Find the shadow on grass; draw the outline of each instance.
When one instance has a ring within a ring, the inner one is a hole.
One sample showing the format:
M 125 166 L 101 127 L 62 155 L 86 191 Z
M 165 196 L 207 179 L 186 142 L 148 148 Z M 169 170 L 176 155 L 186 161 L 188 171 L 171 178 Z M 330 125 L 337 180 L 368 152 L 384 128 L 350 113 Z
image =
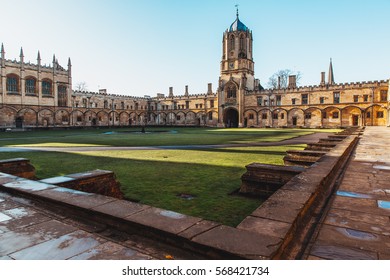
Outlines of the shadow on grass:
M 14 152 L 12 153 L 0 153 L 0 159 L 22 157 L 29 158 L 35 167 L 38 178 L 46 178 L 96 169 L 104 169 L 114 171 L 121 184 L 126 197 L 130 199 L 137 200 L 141 203 L 219 222 L 226 225 L 235 226 L 256 209 L 263 202 L 260 200 L 228 195 L 240 186 L 240 177 L 245 172 L 245 168 L 216 166 L 216 165 L 154 161 L 150 160 L 138 160 L 101 156 L 55 152 Z M 194 195 L 195 199 L 189 200 L 181 198 L 180 194 Z

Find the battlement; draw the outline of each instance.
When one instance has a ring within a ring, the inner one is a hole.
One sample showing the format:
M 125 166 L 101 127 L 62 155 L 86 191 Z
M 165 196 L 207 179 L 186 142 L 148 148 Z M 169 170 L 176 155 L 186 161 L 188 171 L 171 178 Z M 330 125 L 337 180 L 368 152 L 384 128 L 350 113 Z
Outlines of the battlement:
M 389 82 L 389 79 L 385 80 L 364 81 L 360 82 L 349 82 L 330 85 L 315 85 L 301 86 L 294 88 L 269 89 L 267 89 L 254 91 L 250 91 L 246 92 L 246 95 L 271 94 L 275 94 L 296 93 L 300 92 L 323 91 L 333 91 L 349 89 L 363 88 L 367 88 L 383 86 L 388 86 Z

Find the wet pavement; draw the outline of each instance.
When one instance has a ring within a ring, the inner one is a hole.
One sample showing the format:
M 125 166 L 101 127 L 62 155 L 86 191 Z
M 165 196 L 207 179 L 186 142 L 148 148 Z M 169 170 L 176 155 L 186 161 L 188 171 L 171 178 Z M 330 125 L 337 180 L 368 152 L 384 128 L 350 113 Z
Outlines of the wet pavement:
M 348 165 L 337 192 L 332 197 L 326 213 L 309 249 L 306 256 L 309 259 L 390 259 L 390 152 L 390 127 L 367 127 L 366 128 Z
M 197 256 L 190 255 L 177 249 L 144 237 L 118 231 L 105 225 L 83 220 L 77 220 L 63 212 L 58 213 L 34 201 L 5 193 L 0 191 L 0 260 L 54 260 L 75 259 L 79 260 L 94 259 L 164 259 L 168 258 L 183 259 L 193 259 Z M 35 188 L 42 188 L 38 181 Z

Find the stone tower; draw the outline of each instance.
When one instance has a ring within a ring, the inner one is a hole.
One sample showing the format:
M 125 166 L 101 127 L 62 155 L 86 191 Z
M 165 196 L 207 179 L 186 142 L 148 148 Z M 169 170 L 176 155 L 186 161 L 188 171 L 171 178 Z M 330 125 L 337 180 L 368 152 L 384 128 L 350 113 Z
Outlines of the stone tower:
M 231 127 L 241 127 L 245 125 L 243 117 L 245 92 L 254 90 L 255 85 L 254 72 L 254 65 L 252 49 L 253 40 L 252 35 L 252 31 L 243 23 L 239 20 L 239 14 L 237 8 L 236 19 L 223 34 L 222 49 L 221 74 L 219 81 L 219 87 L 218 91 L 219 97 L 219 122 L 220 126 Z

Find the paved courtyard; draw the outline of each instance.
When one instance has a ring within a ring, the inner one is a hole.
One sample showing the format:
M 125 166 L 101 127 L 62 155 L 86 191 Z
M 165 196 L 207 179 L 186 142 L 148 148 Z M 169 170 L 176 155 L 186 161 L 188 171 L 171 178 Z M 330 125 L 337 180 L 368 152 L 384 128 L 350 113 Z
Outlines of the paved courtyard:
M 308 259 L 390 259 L 390 127 L 366 127 L 351 161 L 347 167 L 338 190 L 333 196 L 326 215 L 319 229 L 309 252 Z

